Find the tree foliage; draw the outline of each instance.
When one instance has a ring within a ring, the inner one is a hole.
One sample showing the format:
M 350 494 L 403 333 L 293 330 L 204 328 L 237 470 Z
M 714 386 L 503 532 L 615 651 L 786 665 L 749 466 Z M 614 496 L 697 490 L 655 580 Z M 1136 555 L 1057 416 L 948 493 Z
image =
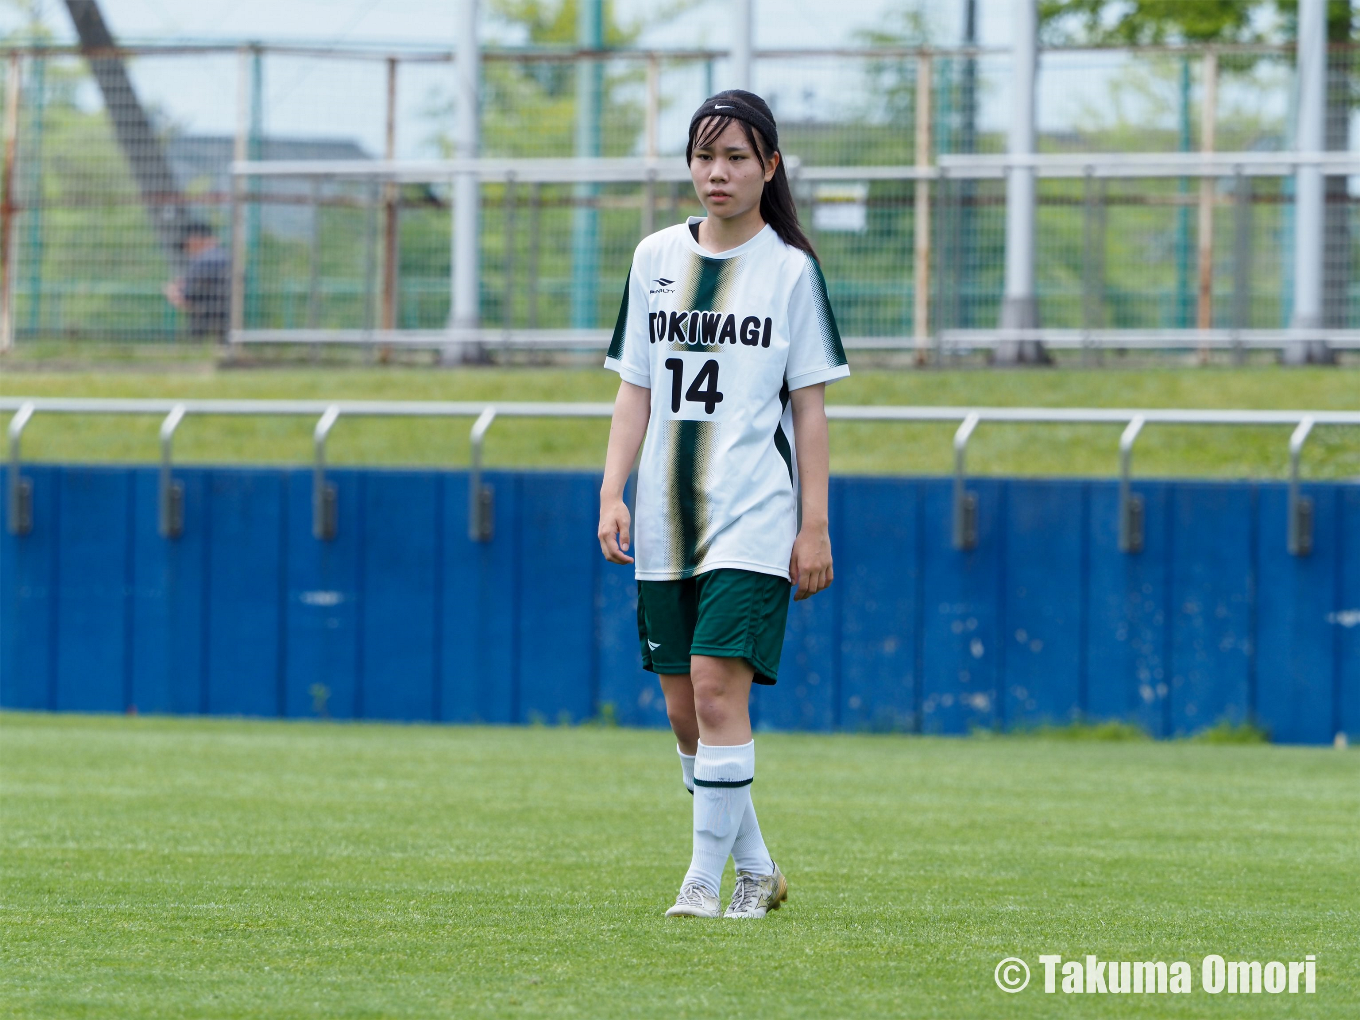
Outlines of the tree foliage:
M 1296 33 L 1298 0 L 1106 0 L 1039 0 L 1040 36 L 1049 45 L 1072 44 L 1142 46 L 1150 45 L 1273 42 L 1293 38 Z M 1327 0 L 1328 37 L 1331 42 L 1347 42 L 1353 37 L 1360 10 L 1348 0 Z

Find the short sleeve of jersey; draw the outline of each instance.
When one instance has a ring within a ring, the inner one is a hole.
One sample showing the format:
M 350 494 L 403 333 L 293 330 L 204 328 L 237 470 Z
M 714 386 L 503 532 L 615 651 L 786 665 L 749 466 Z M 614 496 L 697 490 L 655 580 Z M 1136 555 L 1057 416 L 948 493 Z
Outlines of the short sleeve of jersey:
M 605 367 L 618 373 L 623 380 L 640 387 L 651 388 L 650 364 L 648 353 L 648 307 L 647 296 L 634 264 L 628 273 L 620 308 L 605 361 Z
M 817 260 L 809 256 L 805 260 L 804 269 L 791 293 L 787 318 L 790 334 L 790 343 L 786 371 L 786 380 L 790 390 L 841 379 L 850 374 L 841 338 L 828 297 L 824 278 Z

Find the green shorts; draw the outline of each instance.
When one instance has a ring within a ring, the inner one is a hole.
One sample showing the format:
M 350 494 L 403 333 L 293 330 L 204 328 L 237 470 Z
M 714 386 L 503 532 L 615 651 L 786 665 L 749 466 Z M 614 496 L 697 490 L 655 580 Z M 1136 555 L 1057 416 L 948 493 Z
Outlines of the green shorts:
M 689 674 L 691 654 L 747 659 L 755 671 L 754 683 L 772 685 L 776 682 L 785 631 L 792 584 L 784 577 L 739 569 L 716 569 L 685 580 L 663 581 L 639 581 L 638 624 L 643 668 L 659 674 Z

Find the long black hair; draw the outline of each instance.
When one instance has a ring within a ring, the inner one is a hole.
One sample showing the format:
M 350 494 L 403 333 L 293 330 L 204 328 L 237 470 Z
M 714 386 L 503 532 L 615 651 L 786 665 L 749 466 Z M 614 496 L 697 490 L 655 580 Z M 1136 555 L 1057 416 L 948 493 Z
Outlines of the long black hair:
M 763 100 L 751 93 L 734 90 L 717 94 L 706 101 L 695 114 L 690 124 L 686 154 L 686 163 L 691 163 L 695 149 L 711 146 L 732 122 L 739 124 L 758 160 L 763 171 L 774 153 L 780 152 L 777 146 L 777 131 L 772 114 Z M 760 214 L 786 245 L 803 251 L 816 260 L 817 255 L 811 242 L 800 226 L 796 208 L 781 153 L 781 158 L 771 179 L 764 184 L 760 202 Z M 751 123 L 747 118 L 767 122 L 774 138 L 768 138 L 765 132 Z M 722 114 L 716 110 L 734 108 L 746 116 Z

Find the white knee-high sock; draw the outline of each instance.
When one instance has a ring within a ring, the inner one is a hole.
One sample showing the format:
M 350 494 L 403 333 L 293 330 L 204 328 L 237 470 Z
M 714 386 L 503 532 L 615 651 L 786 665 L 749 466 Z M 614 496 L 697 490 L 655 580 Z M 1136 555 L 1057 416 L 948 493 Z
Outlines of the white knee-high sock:
M 747 872 L 758 876 L 771 875 L 774 870 L 774 865 L 761 833 L 753 803 L 750 803 L 748 793 L 748 804 L 733 844 L 731 852 L 736 872 Z
M 693 856 L 685 882 L 696 882 L 717 896 L 720 889 L 721 877 L 742 820 L 750 807 L 750 787 L 754 773 L 754 742 L 735 746 L 709 746 L 700 741 L 697 749 L 695 769 Z
M 689 793 L 693 794 L 695 789 L 693 780 L 694 776 L 695 762 L 696 755 L 687 755 L 677 746 L 677 752 L 681 762 L 682 774 L 682 782 Z

